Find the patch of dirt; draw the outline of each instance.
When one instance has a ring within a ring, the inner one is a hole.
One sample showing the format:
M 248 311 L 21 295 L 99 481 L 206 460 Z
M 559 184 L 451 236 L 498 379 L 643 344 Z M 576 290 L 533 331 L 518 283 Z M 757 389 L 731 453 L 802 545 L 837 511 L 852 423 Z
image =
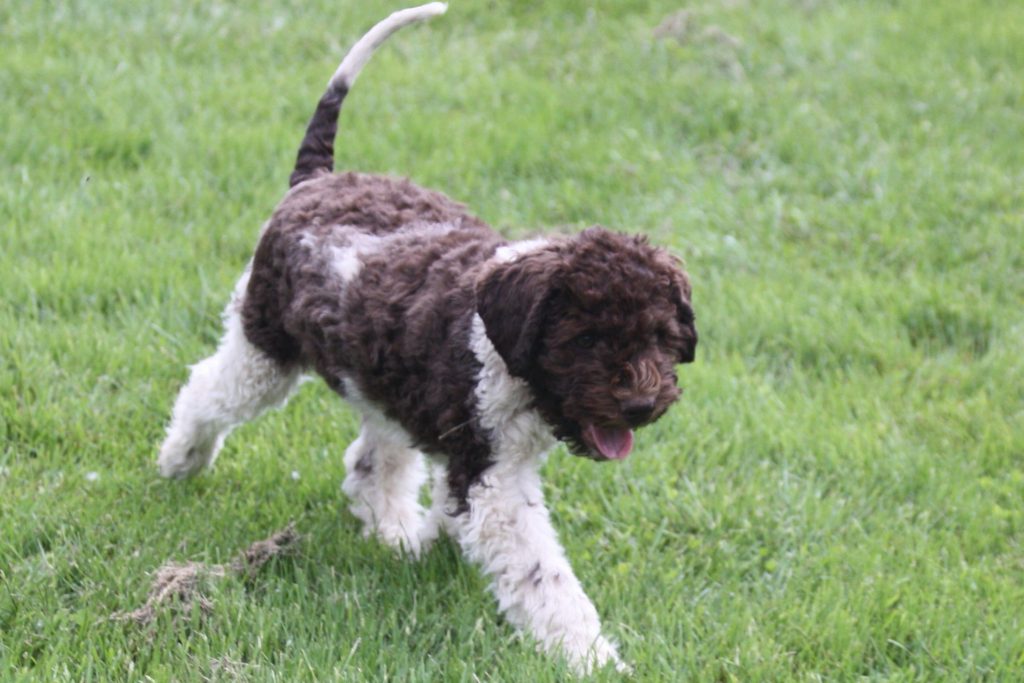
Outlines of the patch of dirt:
M 131 622 L 143 627 L 151 624 L 160 612 L 169 610 L 177 614 L 189 614 L 196 604 L 204 615 L 211 612 L 214 604 L 204 593 L 212 582 L 233 575 L 249 580 L 271 559 L 294 551 L 301 537 L 294 528 L 294 522 L 265 539 L 253 543 L 230 563 L 209 565 L 196 562 L 177 563 L 169 561 L 156 570 L 145 605 L 135 610 L 111 615 L 114 620 Z
M 178 613 L 189 613 L 193 604 L 197 604 L 204 614 L 212 611 L 212 602 L 201 593 L 201 585 L 208 579 L 224 577 L 224 569 L 222 565 L 207 566 L 201 563 L 190 562 L 182 564 L 170 562 L 159 567 L 153 580 L 147 600 L 143 607 L 129 612 L 115 613 L 112 618 L 123 621 L 131 621 L 142 627 L 149 624 L 155 619 L 159 609 L 172 609 Z
M 237 558 L 231 564 L 231 570 L 249 577 L 254 575 L 268 562 L 275 557 L 294 552 L 297 544 L 301 537 L 295 530 L 294 523 L 290 523 L 287 527 L 273 534 L 267 539 L 255 542 L 251 545 Z

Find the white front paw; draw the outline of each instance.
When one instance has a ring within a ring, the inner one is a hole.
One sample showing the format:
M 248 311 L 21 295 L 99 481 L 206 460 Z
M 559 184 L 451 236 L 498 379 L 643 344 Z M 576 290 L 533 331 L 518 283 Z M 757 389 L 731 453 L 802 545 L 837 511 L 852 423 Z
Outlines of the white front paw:
M 368 535 L 375 535 L 380 541 L 402 553 L 408 554 L 414 559 L 418 559 L 421 553 L 425 549 L 423 536 L 421 532 L 423 524 L 421 515 L 410 515 L 401 518 L 388 520 L 377 524 L 374 528 L 367 526 L 364 533 Z
M 165 440 L 161 447 L 157 462 L 161 476 L 168 478 L 181 479 L 191 476 L 211 463 L 219 446 L 219 442 L 215 437 L 206 439 L 186 438 L 179 434 L 172 432 Z
M 589 646 L 578 644 L 574 646 L 563 642 L 563 649 L 570 664 L 576 673 L 581 676 L 585 676 L 610 664 L 620 673 L 631 674 L 634 670 L 618 656 L 617 649 L 613 643 L 603 636 L 599 636 Z

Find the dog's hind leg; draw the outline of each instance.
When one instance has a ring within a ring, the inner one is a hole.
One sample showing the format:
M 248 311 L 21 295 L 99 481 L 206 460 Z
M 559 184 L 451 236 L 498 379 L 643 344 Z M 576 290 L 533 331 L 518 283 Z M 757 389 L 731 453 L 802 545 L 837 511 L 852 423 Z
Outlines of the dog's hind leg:
M 365 411 L 360 434 L 346 449 L 344 460 L 347 472 L 342 488 L 352 501 L 350 509 L 364 524 L 364 536 L 375 535 L 386 544 L 415 556 L 419 555 L 428 539 L 424 539 L 424 511 L 418 500 L 420 490 L 426 479 L 426 469 L 423 455 L 411 445 L 408 435 L 396 425 L 374 411 Z
M 159 470 L 164 477 L 182 478 L 193 474 L 213 462 L 228 433 L 236 426 L 253 419 L 266 410 L 283 404 L 301 379 L 301 367 L 284 367 L 251 344 L 244 334 L 240 313 L 242 299 L 248 280 L 248 270 L 240 280 L 225 313 L 225 331 L 216 353 L 192 367 L 189 381 L 179 394 L 174 407 L 171 422 L 158 458 Z

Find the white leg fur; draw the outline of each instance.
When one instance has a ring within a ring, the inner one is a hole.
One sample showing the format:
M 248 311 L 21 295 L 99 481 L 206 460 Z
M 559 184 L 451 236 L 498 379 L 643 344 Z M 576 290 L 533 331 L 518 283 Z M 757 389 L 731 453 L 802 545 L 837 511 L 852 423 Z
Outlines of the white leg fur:
M 189 476 L 213 462 L 227 435 L 236 426 L 253 419 L 269 408 L 282 405 L 298 383 L 302 373 L 298 368 L 283 368 L 247 341 L 240 318 L 241 303 L 248 280 L 248 270 L 237 284 L 231 302 L 225 312 L 225 333 L 215 354 L 193 366 L 189 381 L 179 394 L 174 407 L 170 426 L 158 458 L 158 466 L 162 476 L 177 478 Z
M 352 501 L 350 508 L 353 514 L 364 522 L 364 536 L 374 535 L 388 545 L 417 557 L 429 542 L 424 536 L 424 511 L 418 500 L 419 492 L 426 479 L 426 470 L 422 454 L 412 447 L 407 434 L 381 416 L 365 412 L 360 436 L 346 448 L 344 460 L 347 472 L 342 488 Z
M 506 365 L 489 340 L 481 317 L 474 317 L 470 346 L 482 366 L 476 387 L 477 403 L 481 424 L 492 431 L 496 462 L 470 490 L 467 501 L 469 510 L 449 520 L 448 527 L 471 561 L 477 562 L 492 579 L 491 589 L 510 622 L 534 635 L 547 652 L 561 652 L 580 674 L 612 662 L 622 672 L 630 669 L 619 659 L 615 645 L 602 635 L 598 614 L 570 567 L 544 505 L 539 466 L 554 441 L 549 429 L 532 407 L 529 390 L 524 381 L 509 374 Z M 502 256 L 508 261 L 540 244 L 526 243 Z
M 469 559 L 479 564 L 492 580 L 491 588 L 497 599 L 499 608 L 513 625 L 532 634 L 546 651 L 563 654 L 576 671 L 583 674 L 607 663 L 613 663 L 621 670 L 629 670 L 618 657 L 615 645 L 603 636 L 597 612 L 575 576 L 553 529 L 543 499 L 537 466 L 508 466 L 498 463 L 470 490 L 468 511 L 450 519 L 451 530 Z

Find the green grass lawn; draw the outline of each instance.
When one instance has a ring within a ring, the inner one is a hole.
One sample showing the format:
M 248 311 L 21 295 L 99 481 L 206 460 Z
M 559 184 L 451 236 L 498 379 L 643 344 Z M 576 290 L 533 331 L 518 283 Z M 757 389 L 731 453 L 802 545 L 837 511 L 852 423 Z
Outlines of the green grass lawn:
M 459 198 L 512 237 L 597 224 L 648 234 L 687 260 L 701 335 L 697 364 L 681 368 L 684 397 L 665 420 L 639 434 L 637 450 L 625 463 L 600 467 L 556 449 L 545 468 L 547 497 L 573 565 L 640 681 L 1020 681 L 1024 655 L 1024 3 L 971 0 L 864 1 L 786 0 L 472 2 L 453 0 L 447 16 L 395 37 L 368 66 L 341 113 L 337 167 L 402 174 Z M 306 385 L 289 406 L 235 432 L 214 470 L 186 483 L 159 480 L 153 463 L 173 399 L 191 364 L 214 350 L 221 309 L 287 179 L 307 118 L 346 48 L 395 2 L 0 1 L 0 680 L 354 680 L 554 681 L 569 675 L 501 620 L 482 576 L 446 541 L 415 565 L 362 538 L 341 491 L 343 448 L 355 435 L 357 418 L 319 382 Z M 250 581 L 228 578 L 209 587 L 212 613 L 164 614 L 147 629 L 109 618 L 144 603 L 153 571 L 167 560 L 221 563 L 293 519 L 305 538 L 297 555 L 276 560 Z M 691 14 L 658 39 L 653 30 L 684 6 Z

